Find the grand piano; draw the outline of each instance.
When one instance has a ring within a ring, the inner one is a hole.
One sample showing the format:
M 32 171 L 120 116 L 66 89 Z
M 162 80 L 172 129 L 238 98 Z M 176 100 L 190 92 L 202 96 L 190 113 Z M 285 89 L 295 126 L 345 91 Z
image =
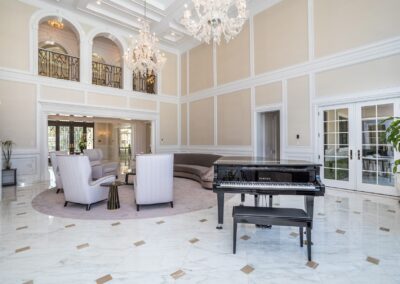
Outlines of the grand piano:
M 234 193 L 241 194 L 243 203 L 245 194 L 251 194 L 255 196 L 255 206 L 259 205 L 259 197 L 264 195 L 269 196 L 269 206 L 272 207 L 272 195 L 300 195 L 304 196 L 305 210 L 309 216 L 313 217 L 314 199 L 315 196 L 323 196 L 325 192 L 325 188 L 320 179 L 320 167 L 321 165 L 305 161 L 287 160 L 277 160 L 273 161 L 258 157 L 222 157 L 214 163 L 214 172 L 213 191 L 217 194 L 218 204 L 218 224 L 217 229 L 222 229 L 224 209 L 224 193 Z

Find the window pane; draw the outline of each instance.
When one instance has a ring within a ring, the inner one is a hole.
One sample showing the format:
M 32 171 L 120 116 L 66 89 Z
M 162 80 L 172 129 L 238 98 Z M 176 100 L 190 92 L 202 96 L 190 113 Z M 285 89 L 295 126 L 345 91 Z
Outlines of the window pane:
M 372 118 L 376 117 L 376 105 L 372 105 L 374 106 L 368 106 L 362 107 L 362 118 Z
M 87 131 L 86 135 L 87 149 L 93 149 L 94 145 L 94 131 L 93 127 L 87 127 L 86 130 Z
M 48 150 L 51 151 L 56 151 L 56 126 L 48 126 Z
M 324 168 L 324 178 L 326 179 L 330 179 L 334 180 L 335 178 L 335 170 L 330 168 Z
M 365 183 L 372 184 L 376 184 L 377 182 L 377 176 L 376 172 L 369 172 L 363 171 L 362 174 L 362 182 Z
M 333 121 L 329 122 L 325 122 L 324 125 L 324 131 L 325 133 L 330 132 L 335 132 L 335 122 Z
M 362 144 L 376 144 L 377 140 L 376 139 L 376 132 L 363 132 L 362 136 L 363 136 L 362 140 Z
M 376 129 L 376 119 L 372 119 L 374 120 L 363 120 L 362 123 L 362 131 L 375 131 Z
M 379 173 L 378 176 L 378 184 L 381 185 L 390 186 L 394 186 L 394 175 L 391 173 Z
M 362 156 L 365 157 L 371 158 L 375 158 L 377 153 L 377 147 L 375 146 L 367 145 L 363 145 L 362 150 Z
M 327 110 L 329 111 L 324 111 L 324 121 L 331 121 L 335 120 L 335 110 Z
M 80 152 L 79 142 L 80 142 L 82 138 L 83 141 L 83 127 L 76 127 L 75 125 L 74 130 L 74 151 L 76 152 Z
M 377 161 L 374 159 L 364 159 L 362 160 L 363 166 L 363 170 L 370 171 L 376 171 L 377 165 Z
M 335 157 L 325 157 L 324 160 L 324 165 L 325 167 L 334 168 L 335 166 Z
M 348 121 L 339 121 L 338 120 L 337 125 L 338 132 L 348 132 Z
M 342 109 L 337 109 L 336 112 L 336 120 L 348 120 L 348 109 L 346 108 Z
M 394 113 L 393 108 L 393 104 L 385 104 L 383 105 L 378 105 L 377 108 L 377 117 L 389 117 L 393 116 Z
M 349 172 L 348 170 L 344 170 L 338 169 L 337 172 L 337 180 L 344 181 L 348 181 L 349 179 Z
M 59 127 L 60 131 L 60 151 L 69 151 L 70 138 L 69 133 L 69 126 L 61 126 Z
M 341 158 L 337 158 L 337 168 L 346 169 L 350 168 L 349 167 L 349 160 L 348 158 L 344 158 L 340 157 Z

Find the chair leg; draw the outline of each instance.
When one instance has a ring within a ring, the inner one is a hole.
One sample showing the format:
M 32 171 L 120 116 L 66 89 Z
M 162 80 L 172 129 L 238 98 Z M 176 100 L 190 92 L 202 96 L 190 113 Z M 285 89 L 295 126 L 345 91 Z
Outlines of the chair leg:
M 86 211 L 89 211 L 91 207 L 91 204 L 87 204 L 86 209 Z
M 237 222 L 234 217 L 233 230 L 233 254 L 236 254 L 236 245 L 237 229 Z
M 303 241 L 304 243 L 303 239 L 303 235 L 304 235 L 303 231 L 303 227 L 299 227 L 299 233 L 300 239 L 299 237 L 300 241 L 300 247 L 303 247 Z
M 175 207 L 173 205 L 173 201 L 171 201 L 170 204 L 171 208 Z
M 67 206 L 68 202 L 69 201 L 65 201 L 64 206 L 65 208 Z
M 312 242 L 311 237 L 311 224 L 309 224 L 311 223 L 307 224 L 306 232 L 307 238 L 307 247 L 308 259 L 310 262 L 312 258 L 311 255 L 311 246 Z
M 136 205 L 137 212 L 138 211 L 140 211 L 139 205 Z
M 57 194 L 62 190 L 60 188 L 57 188 L 56 194 Z

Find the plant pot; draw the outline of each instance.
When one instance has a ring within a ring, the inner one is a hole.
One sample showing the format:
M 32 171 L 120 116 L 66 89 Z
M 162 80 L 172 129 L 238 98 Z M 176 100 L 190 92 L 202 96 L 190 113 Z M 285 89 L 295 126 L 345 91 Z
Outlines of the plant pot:
M 6 170 L 10 170 L 11 168 L 11 164 L 12 166 L 11 161 L 5 161 L 5 168 Z

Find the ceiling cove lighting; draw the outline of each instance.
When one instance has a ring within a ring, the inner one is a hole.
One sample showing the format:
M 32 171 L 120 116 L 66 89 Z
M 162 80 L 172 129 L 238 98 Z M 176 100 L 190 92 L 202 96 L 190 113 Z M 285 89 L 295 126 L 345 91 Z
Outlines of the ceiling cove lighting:
M 185 10 L 181 22 L 193 37 L 201 41 L 208 43 L 212 42 L 219 44 L 223 36 L 227 42 L 239 34 L 248 17 L 248 11 L 246 7 L 246 0 L 192 0 L 193 5 L 193 9 L 188 8 L 189 6 L 185 3 Z
M 146 0 L 144 3 L 144 18 L 138 21 L 142 23 L 142 27 L 139 32 L 139 38 L 135 40 L 132 37 L 130 47 L 126 51 L 124 55 L 124 59 L 129 69 L 130 69 L 136 74 L 140 74 L 140 76 L 145 77 L 149 75 L 156 75 L 163 67 L 166 61 L 165 55 L 158 50 L 158 43 L 159 41 L 155 34 L 150 32 L 150 27 L 146 15 Z

